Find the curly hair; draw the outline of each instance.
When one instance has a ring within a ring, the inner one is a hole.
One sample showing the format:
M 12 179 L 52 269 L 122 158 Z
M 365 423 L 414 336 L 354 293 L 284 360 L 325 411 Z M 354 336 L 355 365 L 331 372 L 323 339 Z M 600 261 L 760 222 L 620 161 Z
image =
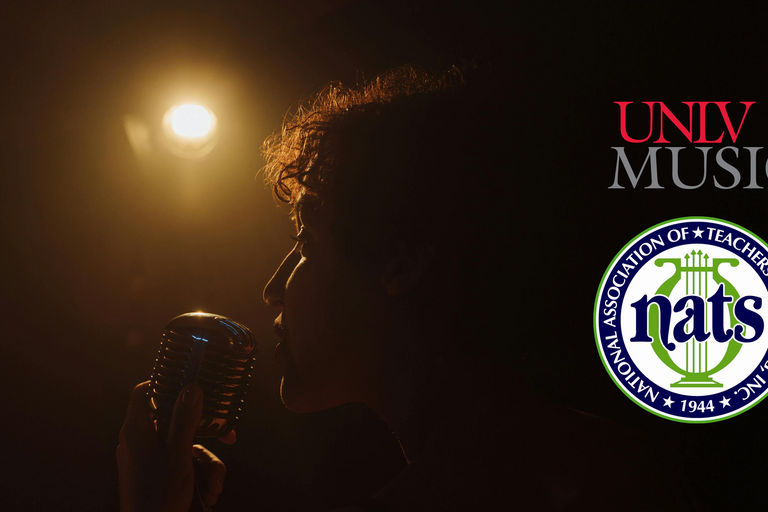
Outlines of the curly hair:
M 426 96 L 443 94 L 464 87 L 463 73 L 455 65 L 439 74 L 430 73 L 421 68 L 409 65 L 392 70 L 357 88 L 347 88 L 338 83 L 329 84 L 313 98 L 299 105 L 295 113 L 284 123 L 280 132 L 268 137 L 261 150 L 267 163 L 263 169 L 266 184 L 270 185 L 277 200 L 289 204 L 293 209 L 300 195 L 307 194 L 316 197 L 322 197 L 324 190 L 334 182 L 334 171 L 339 169 L 339 159 L 343 157 L 334 150 L 333 143 L 337 135 L 353 128 L 360 118 L 381 116 L 389 106 L 420 96 Z

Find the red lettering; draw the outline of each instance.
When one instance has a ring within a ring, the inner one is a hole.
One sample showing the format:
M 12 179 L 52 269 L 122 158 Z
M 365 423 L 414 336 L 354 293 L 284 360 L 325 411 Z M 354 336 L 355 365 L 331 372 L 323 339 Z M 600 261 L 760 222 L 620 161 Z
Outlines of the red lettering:
M 681 132 L 685 136 L 689 142 L 692 142 L 692 132 L 693 106 L 694 102 L 682 102 L 688 106 L 689 110 L 689 128 L 686 130 L 682 124 L 663 102 L 658 102 L 661 110 L 660 123 L 660 132 L 659 137 L 654 143 L 669 143 L 669 141 L 665 139 L 663 134 L 664 118 L 665 117 L 669 118 L 673 123 Z
M 705 112 L 707 104 L 712 104 L 717 102 L 697 102 L 700 106 L 700 135 L 699 139 L 694 142 L 699 143 L 721 143 L 722 141 L 724 132 L 722 132 L 717 140 L 710 140 L 712 141 L 706 139 L 706 112 Z
M 746 107 L 737 130 L 735 130 L 726 107 L 732 102 L 721 102 L 705 101 L 701 102 L 681 102 L 689 108 L 689 123 L 687 127 L 675 116 L 663 102 L 642 102 L 649 107 L 649 134 L 643 139 L 634 139 L 628 135 L 627 124 L 627 106 L 634 102 L 613 102 L 620 106 L 620 130 L 622 138 L 626 141 L 632 143 L 642 143 L 648 141 L 653 133 L 653 115 L 654 105 L 658 104 L 660 108 L 659 137 L 653 143 L 671 143 L 664 136 L 663 130 L 665 118 L 671 121 L 689 142 L 693 142 L 693 106 L 698 103 L 700 112 L 699 138 L 694 143 L 723 143 L 724 130 L 717 139 L 708 141 L 706 131 L 706 110 L 708 105 L 715 104 L 719 109 L 732 141 L 736 142 L 749 110 L 756 102 L 740 102 Z
M 627 130 L 626 112 L 627 108 L 627 105 L 634 102 L 613 102 L 620 106 L 620 128 L 622 137 L 628 142 L 633 143 L 641 143 L 646 141 L 651 137 L 653 130 L 653 102 L 642 102 L 649 106 L 649 135 L 644 139 L 634 139 L 629 136 Z
M 755 102 L 740 102 L 746 106 L 740 125 L 738 129 L 734 134 L 733 126 L 726 110 L 726 105 L 731 102 L 713 102 L 719 107 L 727 128 L 731 136 L 733 142 L 735 143 L 748 111 Z

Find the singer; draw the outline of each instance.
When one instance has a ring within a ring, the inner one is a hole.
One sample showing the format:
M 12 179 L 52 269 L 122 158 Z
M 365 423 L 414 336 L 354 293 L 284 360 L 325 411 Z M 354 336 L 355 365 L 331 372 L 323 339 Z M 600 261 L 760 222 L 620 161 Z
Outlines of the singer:
M 548 403 L 528 387 L 524 374 L 528 353 L 558 335 L 558 308 L 568 308 L 568 292 L 554 289 L 548 239 L 557 225 L 545 198 L 547 173 L 538 167 L 535 105 L 529 104 L 500 71 L 477 67 L 432 74 L 413 67 L 399 68 L 353 90 L 333 84 L 304 106 L 264 146 L 266 179 L 278 200 L 290 204 L 296 225 L 295 245 L 264 288 L 264 300 L 276 310 L 275 330 L 281 340 L 274 353 L 283 370 L 281 394 L 285 406 L 296 412 L 318 411 L 348 402 L 365 402 L 389 424 L 400 442 L 409 466 L 367 502 L 350 505 L 347 511 L 598 510 L 691 510 L 667 461 L 658 461 L 641 435 L 604 420 Z M 201 413 L 201 390 L 195 386 L 184 389 L 177 403 L 166 446 L 158 446 L 141 385 L 135 390 L 118 446 L 122 512 L 187 511 L 193 498 L 193 455 L 211 469 L 204 495 L 210 505 L 221 491 L 224 467 L 213 454 L 192 447 L 193 434 Z M 260 510 L 257 503 L 238 510 Z

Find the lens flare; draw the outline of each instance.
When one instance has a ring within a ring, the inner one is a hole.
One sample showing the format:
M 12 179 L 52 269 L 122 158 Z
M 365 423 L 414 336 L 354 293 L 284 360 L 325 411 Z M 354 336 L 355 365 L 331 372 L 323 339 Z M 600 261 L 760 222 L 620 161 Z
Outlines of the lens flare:
M 212 117 L 207 109 L 203 106 L 191 104 L 185 104 L 176 108 L 173 112 L 171 118 L 171 125 L 173 130 L 178 136 L 189 139 L 196 139 L 205 137 L 210 132 L 212 125 Z

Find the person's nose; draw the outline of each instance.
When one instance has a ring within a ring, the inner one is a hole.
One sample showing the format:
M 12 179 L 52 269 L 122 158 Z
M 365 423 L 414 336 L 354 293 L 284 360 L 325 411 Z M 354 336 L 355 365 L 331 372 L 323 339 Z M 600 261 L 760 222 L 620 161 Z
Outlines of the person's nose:
M 263 292 L 263 299 L 267 305 L 274 307 L 282 308 L 283 306 L 286 284 L 293 270 L 300 259 L 300 255 L 293 251 L 286 256 L 272 277 L 267 284 Z

